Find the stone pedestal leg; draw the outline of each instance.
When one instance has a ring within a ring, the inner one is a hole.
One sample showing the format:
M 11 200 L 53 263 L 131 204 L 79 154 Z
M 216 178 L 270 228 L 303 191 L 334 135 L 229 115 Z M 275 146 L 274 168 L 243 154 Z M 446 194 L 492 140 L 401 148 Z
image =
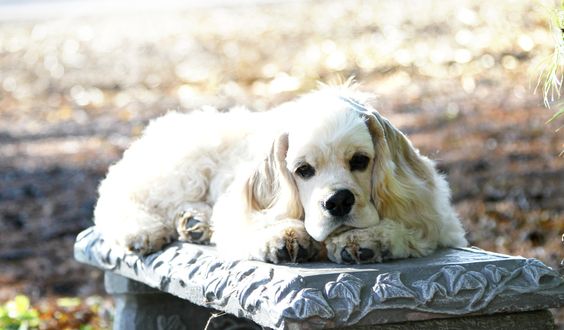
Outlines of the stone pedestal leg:
M 229 314 L 220 313 L 210 309 L 193 304 L 188 301 L 152 288 L 141 283 L 107 271 L 105 277 L 105 283 L 106 291 L 114 297 L 115 306 L 114 330 L 158 330 L 223 329 L 263 329 L 251 321 L 238 318 Z M 219 316 L 212 317 L 212 313 Z

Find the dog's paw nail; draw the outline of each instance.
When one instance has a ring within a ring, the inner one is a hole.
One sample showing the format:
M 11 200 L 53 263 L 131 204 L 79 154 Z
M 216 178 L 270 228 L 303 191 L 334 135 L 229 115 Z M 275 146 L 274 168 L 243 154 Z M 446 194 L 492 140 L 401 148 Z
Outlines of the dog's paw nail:
M 358 252 L 358 257 L 361 262 L 363 261 L 367 261 L 371 260 L 374 256 L 375 255 L 373 250 L 365 248 L 360 248 Z
M 131 244 L 130 244 L 127 246 L 128 250 L 136 254 L 143 255 L 145 254 L 147 250 L 145 246 L 144 247 L 142 243 L 136 242 Z
M 195 218 L 191 217 L 192 218 L 189 218 L 186 224 L 186 229 L 190 229 L 195 227 L 196 226 L 201 223 L 201 221 Z
M 142 254 L 143 251 L 144 250 L 136 246 L 128 246 L 128 250 L 136 254 Z
M 341 254 L 341 258 L 344 263 L 349 263 L 347 264 L 355 263 L 355 261 L 353 257 L 351 255 L 346 249 L 347 248 L 343 248 L 340 254 Z
M 386 249 L 381 252 L 381 256 L 382 260 L 387 260 L 392 259 L 392 253 L 387 249 Z
M 200 240 L 204 233 L 203 232 L 191 231 L 187 234 L 189 235 L 191 240 L 193 241 L 197 241 Z
M 186 224 L 186 228 L 188 235 L 192 241 L 197 241 L 201 239 L 203 235 L 203 231 L 198 231 L 195 227 L 201 223 L 201 221 L 192 217 L 188 220 Z
M 299 246 L 298 251 L 296 259 L 296 262 L 304 262 L 308 260 L 310 256 L 309 255 L 308 250 L 300 245 Z
M 177 231 L 180 236 L 180 240 L 196 243 L 203 244 L 207 244 L 211 235 L 211 229 L 208 224 L 203 221 L 193 217 L 192 216 L 188 217 L 190 213 L 185 213 L 181 215 L 180 219 L 177 224 Z
M 289 253 L 285 246 L 282 248 L 281 248 L 276 251 L 277 263 L 284 262 L 291 262 L 292 260 L 292 258 Z

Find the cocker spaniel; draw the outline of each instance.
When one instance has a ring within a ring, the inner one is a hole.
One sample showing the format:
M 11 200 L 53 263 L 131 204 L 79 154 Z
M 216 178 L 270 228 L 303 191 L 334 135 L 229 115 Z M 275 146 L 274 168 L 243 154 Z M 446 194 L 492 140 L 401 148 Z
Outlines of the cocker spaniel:
M 112 166 L 99 188 L 99 199 L 95 209 L 95 223 L 105 237 L 137 253 L 145 254 L 158 250 L 174 239 L 202 244 L 213 243 L 224 257 L 272 262 L 302 262 L 325 255 L 335 263 L 370 263 L 384 260 L 428 255 L 438 247 L 466 246 L 463 228 L 451 204 L 448 185 L 429 159 L 420 154 L 403 134 L 369 105 L 367 96 L 346 87 L 326 87 L 267 112 L 251 112 L 241 107 L 224 113 L 210 109 L 184 114 L 172 112 L 151 122 L 140 139 L 132 144 L 119 162 Z

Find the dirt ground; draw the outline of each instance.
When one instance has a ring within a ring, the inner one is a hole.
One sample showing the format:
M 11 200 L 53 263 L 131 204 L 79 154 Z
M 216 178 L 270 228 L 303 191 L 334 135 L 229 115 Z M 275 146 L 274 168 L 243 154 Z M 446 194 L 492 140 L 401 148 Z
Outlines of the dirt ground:
M 564 150 L 563 133 L 556 131 L 563 121 L 546 124 L 553 110 L 544 109 L 541 95 L 533 93 L 537 74 L 553 44 L 542 10 L 537 2 L 417 1 L 322 1 L 279 3 L 259 6 L 233 6 L 100 15 L 60 19 L 0 21 L 0 303 L 21 292 L 37 300 L 55 296 L 86 296 L 103 293 L 102 273 L 72 260 L 72 245 L 77 233 L 92 224 L 92 211 L 96 201 L 99 180 L 150 120 L 171 110 L 189 111 L 207 104 L 223 109 L 243 104 L 260 112 L 316 87 L 317 81 L 329 82 L 355 75 L 361 89 L 378 94 L 378 109 L 408 135 L 421 152 L 436 160 L 440 170 L 447 175 L 453 192 L 453 201 L 467 230 L 471 244 L 487 250 L 536 258 L 557 269 L 564 256 L 564 159 L 558 155 Z

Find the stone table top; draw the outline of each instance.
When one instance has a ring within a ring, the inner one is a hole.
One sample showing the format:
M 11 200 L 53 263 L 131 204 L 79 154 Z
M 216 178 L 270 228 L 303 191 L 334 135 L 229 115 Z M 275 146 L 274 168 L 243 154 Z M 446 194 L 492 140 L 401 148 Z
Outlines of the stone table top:
M 250 319 L 263 326 L 278 329 L 335 327 L 352 325 L 377 324 L 448 317 L 458 315 L 489 314 L 503 312 L 518 312 L 564 306 L 564 277 L 538 260 L 504 255 L 471 248 L 443 249 L 428 257 L 399 260 L 376 264 L 347 266 L 330 263 L 309 263 L 276 265 L 254 261 L 228 260 L 220 258 L 213 247 L 176 242 L 161 251 L 142 257 L 125 251 L 104 241 L 92 226 L 78 235 L 75 245 L 75 258 L 79 261 L 132 279 L 200 305 Z

